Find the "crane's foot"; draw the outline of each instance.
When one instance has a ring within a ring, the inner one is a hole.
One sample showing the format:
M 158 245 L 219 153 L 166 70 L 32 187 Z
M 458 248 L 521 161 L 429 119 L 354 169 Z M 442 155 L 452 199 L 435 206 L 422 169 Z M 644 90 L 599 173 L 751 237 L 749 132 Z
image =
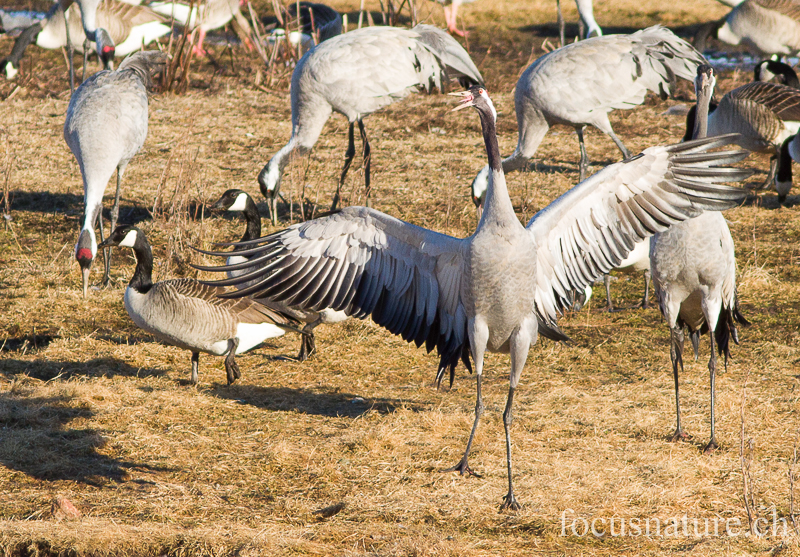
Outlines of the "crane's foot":
M 689 441 L 692 437 L 691 435 L 687 434 L 681 429 L 677 429 L 669 440 L 672 442 Z
M 459 472 L 460 475 L 466 475 L 473 476 L 477 478 L 482 478 L 482 475 L 472 470 L 468 464 L 468 458 L 462 458 L 456 465 L 450 468 L 443 470 L 443 472 Z
M 710 454 L 716 451 L 719 447 L 714 437 L 711 438 L 711 439 L 705 447 L 703 451 L 704 454 Z
M 522 508 L 521 504 L 517 501 L 512 491 L 510 490 L 507 495 L 503 497 L 503 502 L 500 507 L 501 512 L 506 510 L 517 511 Z

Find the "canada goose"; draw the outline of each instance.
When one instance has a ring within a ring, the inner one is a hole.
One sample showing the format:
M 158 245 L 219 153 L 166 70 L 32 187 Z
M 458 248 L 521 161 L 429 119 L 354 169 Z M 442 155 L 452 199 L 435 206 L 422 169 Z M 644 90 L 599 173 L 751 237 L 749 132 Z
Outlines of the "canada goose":
M 464 49 L 444 31 L 428 25 L 419 25 L 410 31 L 391 27 L 369 27 L 339 35 L 321 43 L 305 54 L 298 63 L 293 73 L 291 86 L 292 134 L 288 143 L 273 156 L 258 176 L 261 191 L 268 200 L 273 224 L 277 224 L 277 197 L 283 170 L 293 155 L 304 155 L 313 147 L 333 110 L 343 115 L 349 120 L 348 145 L 344 165 L 333 201 L 332 210 L 338 206 L 341 188 L 355 153 L 354 125 L 358 123 L 364 148 L 363 155 L 367 206 L 370 202 L 370 148 L 363 122 L 364 117 L 417 91 L 430 92 L 434 85 L 441 91 L 449 78 L 482 83 L 481 75 Z
M 800 90 L 800 82 L 796 73 L 792 67 L 787 64 L 774 60 L 769 59 L 760 61 L 754 70 L 754 81 L 770 81 L 777 78 L 777 82 Z
M 152 282 L 153 257 L 151 247 L 144 233 L 134 226 L 120 225 L 98 247 L 102 249 L 114 246 L 131 247 L 138 263 L 124 295 L 125 309 L 135 324 L 163 342 L 192 352 L 191 382 L 196 384 L 198 380 L 199 352 L 226 356 L 225 365 L 229 385 L 241 376 L 235 355 L 246 352 L 262 343 L 267 339 L 283 336 L 285 329 L 293 329 L 289 319 L 251 299 L 227 300 L 218 296 L 225 292 L 224 288 L 205 285 L 193 279 L 176 279 Z
M 249 38 L 251 31 L 248 21 L 241 13 L 241 6 L 247 5 L 247 0 L 204 0 L 194 4 L 194 8 L 190 10 L 191 5 L 175 2 L 152 2 L 148 4 L 149 8 L 165 16 L 173 18 L 184 26 L 198 29 L 198 41 L 193 48 L 193 53 L 197 55 L 206 55 L 203 44 L 207 32 L 220 28 L 232 21 L 242 29 L 240 35 L 248 50 L 252 48 Z
M 583 131 L 587 125 L 592 125 L 610 137 L 626 159 L 631 155 L 615 134 L 608 119 L 608 113 L 615 109 L 628 109 L 643 103 L 648 90 L 665 97 L 673 91 L 676 76 L 690 80 L 694 78 L 696 67 L 705 62 L 704 58 L 690 45 L 665 28 L 654 26 L 629 35 L 607 35 L 569 44 L 542 56 L 527 68 L 518 80 L 515 91 L 515 105 L 518 127 L 518 144 L 514 153 L 503 161 L 504 173 L 524 169 L 551 126 L 558 124 L 570 125 L 576 129 L 580 145 L 580 181 L 586 177 L 589 162 L 584 143 Z M 479 206 L 487 187 L 489 169 L 486 165 L 472 182 L 473 201 Z
M 303 34 L 313 38 L 313 44 L 318 44 L 342 33 L 342 16 L 334 9 L 324 4 L 305 1 L 288 3 L 287 11 L 290 18 L 298 18 L 297 10 L 299 5 L 299 10 L 300 30 Z
M 731 45 L 744 44 L 762 54 L 793 55 L 800 50 L 800 3 L 795 0 L 745 0 L 734 7 L 728 15 L 717 21 L 708 23 L 702 27 L 695 37 L 695 44 L 699 50 L 704 51 L 709 35 Z
M 576 4 L 579 16 L 579 33 L 582 38 L 588 38 L 603 35 L 602 30 L 594 19 L 593 12 L 593 0 L 576 0 Z M 561 46 L 566 45 L 565 28 L 565 21 L 562 14 L 560 0 L 556 0 L 557 10 L 557 19 L 559 28 L 560 42 Z
M 524 228 L 515 214 L 504 179 L 496 133 L 496 111 L 484 87 L 475 86 L 463 93 L 461 108 L 474 106 L 479 114 L 490 167 L 485 210 L 474 234 L 462 240 L 418 227 L 367 207 L 349 207 L 324 217 L 301 223 L 247 244 L 240 254 L 251 259 L 239 266 L 198 268 L 223 272 L 257 265 L 258 271 L 213 283 L 230 285 L 259 281 L 250 287 L 223 295 L 227 297 L 258 296 L 313 310 L 328 306 L 362 319 L 370 316 L 377 324 L 419 346 L 436 347 L 440 356 L 437 382 L 449 371 L 451 382 L 459 359 L 470 369 L 469 354 L 474 359 L 477 378 L 475 419 L 463 458 L 452 470 L 470 474 L 468 456 L 483 408 L 481 384 L 485 350 L 511 354 L 510 388 L 503 417 L 507 452 L 508 490 L 501 508 L 520 508 L 513 493 L 510 432 L 513 399 L 530 347 L 540 335 L 556 340 L 566 339 L 556 323 L 560 312 L 572 306 L 572 292 L 579 292 L 625 258 L 636 242 L 706 209 L 728 208 L 745 196 L 742 189 L 715 183 L 742 179 L 748 172 L 718 166 L 743 159 L 745 151 L 710 153 L 708 149 L 729 143 L 732 137 L 647 149 L 642 155 L 605 168 L 538 212 Z
M 763 187 L 768 187 L 775 178 L 775 186 L 780 202 L 784 203 L 792 184 L 791 158 L 783 155 L 787 151 L 782 145 L 800 129 L 800 90 L 781 84 L 766 82 L 752 82 L 727 92 L 718 103 L 711 101 L 708 109 L 707 128 L 710 136 L 732 133 L 738 133 L 737 144 L 751 151 L 772 154 L 770 168 Z M 687 114 L 687 127 L 684 140 L 691 138 L 695 126 L 699 104 L 690 108 Z M 716 83 L 712 74 L 710 82 L 712 89 Z
M 283 303 L 274 302 L 269 300 L 258 300 L 266 306 L 289 316 L 298 321 L 305 323 L 301 337 L 301 346 L 297 360 L 304 361 L 315 352 L 315 340 L 314 329 L 321 324 L 334 324 L 345 320 L 349 317 L 344 312 L 326 308 L 319 311 L 298 310 Z M 220 199 L 211 206 L 212 210 L 240 212 L 245 220 L 247 229 L 239 242 L 247 242 L 257 239 L 261 236 L 261 218 L 258 208 L 252 198 L 245 192 L 239 189 L 228 189 Z M 235 245 L 232 253 L 227 259 L 225 264 L 229 266 L 247 262 L 247 258 L 235 254 L 244 248 Z M 246 268 L 229 272 L 228 276 L 232 278 L 246 274 L 256 268 Z M 250 283 L 237 285 L 237 288 L 246 288 Z
M 76 247 L 75 256 L 82 270 L 83 296 L 87 295 L 89 272 L 97 250 L 94 226 L 99 219 L 100 235 L 103 240 L 102 199 L 106 186 L 116 168 L 117 174 L 115 201 L 111 218 L 111 230 L 115 228 L 118 216 L 122 176 L 129 161 L 141 148 L 147 135 L 148 119 L 148 104 L 147 89 L 152 86 L 151 75 L 163 71 L 168 55 L 159 51 L 136 52 L 122 62 L 117 71 L 104 70 L 91 76 L 76 91 L 69 101 L 64 128 L 64 138 L 80 166 L 84 188 L 84 220 Z M 110 250 L 106 255 L 103 285 L 108 284 L 110 268 Z
M 709 364 L 711 400 L 710 405 L 711 435 L 704 451 L 709 452 L 719 447 L 715 437 L 715 390 L 716 350 L 725 357 L 725 366 L 730 355 L 729 340 L 739 343 L 736 322 L 744 326 L 750 325 L 739 311 L 736 290 L 736 264 L 733 240 L 724 217 L 719 213 L 709 212 L 677 224 L 665 232 L 655 234 L 651 242 L 651 269 L 657 299 L 662 313 L 671 331 L 671 350 L 676 402 L 676 430 L 671 440 L 676 441 L 687 437 L 682 429 L 678 386 L 678 367 L 683 368 L 683 329 L 688 326 L 697 356 L 697 339 L 700 334 L 709 333 L 711 352 Z M 699 67 L 695 84 L 698 117 L 692 133 L 695 138 L 704 138 L 708 132 L 708 118 L 703 118 L 707 113 L 715 82 L 712 67 L 705 65 Z
M 111 61 L 114 56 L 124 56 L 141 49 L 143 44 L 148 44 L 159 37 L 169 33 L 171 29 L 164 17 L 147 8 L 113 0 L 104 0 L 97 9 L 97 21 L 100 26 L 98 32 L 101 37 L 101 61 L 106 69 L 111 69 Z M 49 49 L 58 49 L 68 45 L 67 39 L 79 51 L 83 51 L 84 33 L 79 12 L 74 9 L 67 10 L 68 31 L 65 22 L 64 11 L 55 3 L 44 20 L 29 27 L 16 39 L 10 54 L 0 62 L 0 67 L 9 80 L 14 79 L 19 69 L 21 60 L 27 47 L 35 41 L 38 47 Z

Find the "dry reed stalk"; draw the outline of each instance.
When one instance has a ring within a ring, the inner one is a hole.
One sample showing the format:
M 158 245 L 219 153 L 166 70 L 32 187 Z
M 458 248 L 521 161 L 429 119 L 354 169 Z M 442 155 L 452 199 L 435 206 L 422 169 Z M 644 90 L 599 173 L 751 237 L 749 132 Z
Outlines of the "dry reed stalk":
M 183 33 L 178 43 L 178 49 L 174 53 L 171 49 L 172 43 L 172 39 L 170 39 L 170 49 L 168 52 L 171 56 L 171 60 L 165 73 L 164 82 L 164 90 L 176 93 L 184 92 L 188 89 L 189 75 L 189 71 L 193 57 L 194 35 L 195 29 L 191 29 L 189 24 L 184 27 Z M 190 15 L 194 9 L 199 6 L 198 0 L 190 0 L 189 7 Z M 185 49 L 188 42 L 188 50 Z
M 10 208 L 11 204 L 10 181 L 15 154 L 11 149 L 11 144 L 9 134 L 6 129 L 0 130 L 5 137 L 5 158 L 3 166 L 4 176 L 2 194 L 2 206 L 4 221 L 7 227 L 11 219 Z
M 745 441 L 746 433 L 746 420 L 745 416 L 746 400 L 746 388 L 749 377 L 749 369 L 743 382 L 740 406 L 740 468 L 742 475 L 742 498 L 748 521 L 749 530 L 752 535 L 759 535 L 757 529 L 757 520 L 759 517 L 755 502 L 755 494 L 754 481 L 751 470 L 754 448 L 754 441 L 751 437 Z
M 798 450 L 797 441 L 795 441 L 791 460 L 787 464 L 787 471 L 789 486 L 789 516 L 794 531 L 796 535 L 800 534 L 796 520 L 795 503 L 795 484 L 797 476 L 796 468 L 798 461 Z

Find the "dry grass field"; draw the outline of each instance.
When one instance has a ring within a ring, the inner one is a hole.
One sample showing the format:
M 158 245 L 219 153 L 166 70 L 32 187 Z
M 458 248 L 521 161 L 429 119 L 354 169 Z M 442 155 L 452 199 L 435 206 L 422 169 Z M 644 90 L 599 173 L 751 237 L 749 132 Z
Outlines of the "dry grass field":
M 433 388 L 437 360 L 366 321 L 318 328 L 317 353 L 304 364 L 294 360 L 300 340 L 289 334 L 239 358 L 243 379 L 226 387 L 222 358 L 201 356 L 199 385 L 189 385 L 190 353 L 158 344 L 132 324 L 123 307 L 123 290 L 134 269 L 130 250 L 114 251 L 112 287 L 83 297 L 73 252 L 83 206 L 79 168 L 61 137 L 69 93 L 63 56 L 31 48 L 17 83 L 0 82 L 0 183 L 10 191 L 10 216 L 0 230 L 0 555 L 210 555 L 800 555 L 799 538 L 791 532 L 800 417 L 800 229 L 798 192 L 780 209 L 773 191 L 726 213 L 736 243 L 741 308 L 753 326 L 743 330 L 728 367 L 717 379 L 717 436 L 722 447 L 710 456 L 700 452 L 709 435 L 708 341 L 702 339 L 700 361 L 688 361 L 681 382 L 684 425 L 692 441 L 673 444 L 674 403 L 667 328 L 656 309 L 607 312 L 601 286 L 586 309 L 564 317 L 561 326 L 575 341 L 570 347 L 543 340 L 532 349 L 516 400 L 513 432 L 517 497 L 525 507 L 517 513 L 497 513 L 506 484 L 502 413 L 507 391 L 508 358 L 491 354 L 486 360 L 485 412 L 470 462 L 483 478 L 441 472 L 460 459 L 474 414 L 474 379 L 460 367 L 452 390 Z M 125 174 L 121 219 L 144 228 L 154 245 L 157 278 L 197 276 L 187 263 L 212 263 L 188 248 L 240 237 L 243 223 L 203 209 L 229 187 L 242 187 L 263 203 L 255 178 L 262 165 L 290 136 L 287 71 L 276 71 L 270 84 L 254 55 L 216 45 L 217 65 L 197 63 L 187 95 L 153 95 L 148 140 Z M 441 96 L 415 96 L 365 120 L 373 150 L 374 206 L 394 216 L 455 235 L 468 236 L 476 225 L 468 184 L 486 160 L 477 116 L 471 112 L 449 113 L 455 102 Z M 470 50 L 498 107 L 501 151 L 508 155 L 517 143 L 512 88 L 522 68 L 556 38 L 555 1 L 483 0 L 462 8 Z M 514 204 L 524 221 L 577 181 L 578 144 L 572 129 L 556 128 L 545 137 L 532 172 L 507 177 Z M 299 197 L 327 210 L 346 148 L 346 121 L 334 115 L 311 155 L 292 164 L 284 178 L 283 226 L 299 219 Z M 689 34 L 698 23 L 722 16 L 726 8 L 711 0 L 596 0 L 596 19 L 610 32 L 627 32 L 659 22 Z M 612 124 L 631 152 L 681 139 L 683 120 L 662 114 L 670 105 L 694 100 L 686 84 L 675 102 L 652 99 L 640 108 L 612 114 Z M 785 519 L 790 532 L 748 537 L 743 493 L 747 479 L 754 517 Z M 619 159 L 612 141 L 592 129 L 586 137 L 594 171 Z M 641 276 L 620 276 L 611 289 L 617 305 L 631 307 L 641 296 Z M 610 535 L 609 522 L 632 524 L 658 518 L 662 535 Z M 364 179 L 359 169 L 349 175 L 345 203 L 359 203 Z M 749 80 L 749 72 L 728 72 L 718 79 L 722 92 Z M 440 5 L 423 1 L 421 14 L 443 25 Z M 751 181 L 763 180 L 767 159 L 752 155 L 744 164 L 759 169 Z M 574 4 L 564 1 L 569 33 L 577 30 Z M 723 525 L 717 534 L 693 527 L 706 518 Z M 582 518 L 606 533 L 601 537 L 583 534 Z M 340 0 L 333 6 L 354 13 L 360 3 Z M 100 282 L 100 264 L 92 272 L 92 284 Z M 11 40 L 1 40 L 0 54 L 10 50 Z

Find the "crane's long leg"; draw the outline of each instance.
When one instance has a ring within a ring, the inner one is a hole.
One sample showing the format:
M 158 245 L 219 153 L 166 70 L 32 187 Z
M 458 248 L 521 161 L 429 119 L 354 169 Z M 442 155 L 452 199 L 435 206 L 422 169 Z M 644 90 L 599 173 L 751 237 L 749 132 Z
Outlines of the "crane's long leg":
M 579 166 L 580 164 L 580 174 L 579 181 L 583 181 L 585 179 L 588 168 L 589 162 L 588 156 L 585 145 L 584 138 L 584 130 L 586 126 L 583 126 L 576 128 L 580 146 L 580 150 L 581 156 Z
M 371 207 L 371 200 L 370 196 L 371 192 L 370 181 L 370 173 L 371 151 L 363 122 L 360 118 L 358 121 L 363 147 L 363 163 L 365 179 L 365 204 L 367 207 Z
M 109 274 L 110 274 L 110 248 L 103 249 L 104 265 L 104 278 L 101 285 L 106 287 Z M 105 240 L 103 218 L 103 210 L 101 205 L 97 217 L 97 222 L 99 230 L 99 236 L 102 244 Z
M 229 349 L 225 361 L 225 365 L 227 377 L 228 385 L 232 384 L 241 376 L 239 367 L 235 360 L 235 354 L 239 344 L 239 338 L 228 339 L 228 345 Z
M 715 373 L 717 357 L 715 342 L 715 333 L 714 329 L 709 328 L 709 333 L 711 349 L 711 354 L 708 366 L 710 375 L 710 385 L 711 397 L 710 401 L 711 407 L 710 415 L 711 425 L 711 436 L 709 441 L 704 450 L 705 453 L 711 453 L 719 447 L 715 438 Z M 717 326 L 726 326 L 723 322 Z
M 83 46 L 84 50 L 83 54 L 83 58 L 82 77 L 81 82 L 85 81 L 85 76 L 86 68 L 88 61 L 88 55 L 91 44 L 88 38 L 84 40 Z
M 332 211 L 336 209 L 340 200 L 340 192 L 345 180 L 346 176 L 355 154 L 354 131 L 354 122 L 350 122 L 348 133 L 348 147 L 345 156 L 345 162 L 331 207 Z
M 778 165 L 778 156 L 772 156 L 770 160 L 770 168 L 766 179 L 759 189 L 769 188 L 774 180 L 777 171 Z
M 685 439 L 688 437 L 682 430 L 681 421 L 681 416 L 679 400 L 679 385 L 678 380 L 679 374 L 678 369 L 679 365 L 683 371 L 683 360 L 684 334 L 682 326 L 676 326 L 671 329 L 671 357 L 673 368 L 676 408 L 676 429 L 671 439 L 674 442 Z
M 649 306 L 649 292 L 651 280 L 651 273 L 649 269 L 644 271 L 645 287 L 644 295 L 642 301 L 642 308 L 646 310 Z
M 67 15 L 65 9 L 63 12 L 64 15 L 67 44 L 70 86 L 71 95 L 75 91 L 74 75 L 74 70 L 73 59 L 74 51 L 69 32 L 69 27 Z
M 610 127 L 607 132 L 609 136 L 614 142 L 617 146 L 623 155 L 623 159 L 627 159 L 631 156 L 629 152 L 625 146 L 622 142 L 616 135 Z
M 199 355 L 199 352 L 192 352 L 192 356 L 191 360 L 192 364 L 191 373 L 191 382 L 196 385 L 198 382 Z
M 475 416 L 472 428 L 463 457 L 456 465 L 445 470 L 446 472 L 457 471 L 462 475 L 468 474 L 478 477 L 482 477 L 470 468 L 468 464 L 468 459 L 475 434 L 477 430 L 480 418 L 484 410 L 481 389 L 482 374 L 485 351 L 489 336 L 489 330 L 485 323 L 475 320 L 468 327 L 472 355 L 475 367 L 476 377 L 476 389 L 477 395 L 476 399 Z
M 513 420 L 513 401 L 515 392 L 528 355 L 531 343 L 536 341 L 536 321 L 528 317 L 511 336 L 509 347 L 510 351 L 511 367 L 509 392 L 503 416 L 507 453 L 508 492 L 500 507 L 501 511 L 506 509 L 518 510 L 522 507 L 515 498 L 513 486 L 512 459 L 511 455 L 512 449 L 510 431 Z
M 604 278 L 604 282 L 607 299 L 607 311 L 611 312 L 614 311 L 613 301 L 612 300 L 610 290 L 610 284 L 611 278 L 609 274 L 605 274 L 603 278 Z
M 562 12 L 560 4 L 560 0 L 557 0 L 557 19 L 559 30 L 559 34 L 560 42 L 559 46 L 562 47 L 565 45 L 565 23 Z
M 111 232 L 115 231 L 118 220 L 121 189 L 121 184 L 122 176 L 124 172 L 125 166 L 117 167 L 117 178 L 115 200 L 112 210 L 111 217 Z M 102 284 L 104 286 L 108 286 L 110 282 L 110 270 L 112 253 L 112 249 L 110 246 L 105 252 L 105 263 L 106 261 L 105 273 Z

